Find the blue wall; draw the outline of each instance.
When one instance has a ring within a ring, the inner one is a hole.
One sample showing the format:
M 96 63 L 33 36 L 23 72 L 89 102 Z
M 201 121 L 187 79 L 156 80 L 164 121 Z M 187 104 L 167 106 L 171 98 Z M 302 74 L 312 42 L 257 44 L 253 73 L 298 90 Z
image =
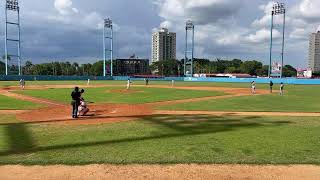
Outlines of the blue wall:
M 257 83 L 269 83 L 271 79 L 274 83 L 280 83 L 282 82 L 286 84 L 316 85 L 320 85 L 320 79 L 303 79 L 287 78 L 279 79 L 257 78 L 202 78 L 182 77 L 166 77 L 162 78 L 150 78 L 151 81 L 169 81 L 173 80 L 177 81 L 196 82 L 214 82 L 237 83 L 249 83 L 253 81 Z M 128 79 L 130 77 L 126 76 L 105 77 L 95 76 L 0 76 L 0 81 L 19 81 L 20 79 L 24 79 L 27 81 L 32 81 L 36 80 L 43 81 L 57 81 L 62 80 L 60 81 L 75 80 L 85 80 L 89 79 L 94 80 L 111 80 L 124 81 Z M 142 81 L 145 79 L 143 78 L 130 78 L 131 80 L 136 81 Z
M 0 81 L 19 81 L 20 79 L 24 79 L 27 81 L 32 81 L 36 80 L 43 81 L 59 81 L 76 80 L 89 80 L 87 79 L 96 80 L 112 80 L 112 77 L 108 77 L 90 76 L 25 76 L 12 75 L 8 76 L 0 76 Z
M 254 81 L 257 83 L 269 83 L 271 79 L 274 83 L 280 83 L 282 82 L 286 84 L 297 84 L 316 85 L 320 85 L 320 79 L 305 79 L 287 78 L 280 79 L 278 78 L 274 79 L 262 78 L 195 78 L 188 77 L 184 78 L 184 81 L 191 82 L 216 82 L 235 83 L 249 83 L 253 81 Z

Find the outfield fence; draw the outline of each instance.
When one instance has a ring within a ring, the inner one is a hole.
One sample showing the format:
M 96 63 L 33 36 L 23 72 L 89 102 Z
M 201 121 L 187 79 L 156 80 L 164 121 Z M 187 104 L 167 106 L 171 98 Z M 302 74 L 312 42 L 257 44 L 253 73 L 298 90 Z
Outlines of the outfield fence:
M 197 82 L 210 82 L 233 83 L 249 83 L 253 81 L 257 83 L 268 83 L 272 80 L 274 84 L 275 83 L 280 83 L 282 82 L 286 84 L 309 85 L 320 85 L 320 79 L 307 79 L 285 78 L 280 79 L 278 78 L 270 78 L 272 79 L 267 78 L 205 78 L 183 77 L 162 77 L 160 78 L 149 78 L 150 81 L 170 81 L 174 80 L 174 81 Z M 145 78 L 131 78 L 128 76 L 100 77 L 102 76 L 0 76 L 0 81 L 19 81 L 20 79 L 24 79 L 27 81 L 64 81 L 87 80 L 108 80 L 125 81 L 129 79 L 129 78 L 133 81 L 143 81 Z
M 191 82 L 214 82 L 233 83 L 250 83 L 253 81 L 255 81 L 257 83 L 262 83 L 267 84 L 265 83 L 270 83 L 270 81 L 273 81 L 273 83 L 280 83 L 282 82 L 286 84 L 307 85 L 320 85 L 320 79 L 306 79 L 286 78 L 197 78 L 188 77 L 184 78 L 184 81 Z
M 11 75 L 9 76 L 0 76 L 0 81 L 18 81 L 21 79 L 23 79 L 27 81 L 67 81 L 84 80 L 89 80 L 87 79 L 94 80 L 113 80 L 113 78 L 111 77 L 92 76 L 25 76 Z

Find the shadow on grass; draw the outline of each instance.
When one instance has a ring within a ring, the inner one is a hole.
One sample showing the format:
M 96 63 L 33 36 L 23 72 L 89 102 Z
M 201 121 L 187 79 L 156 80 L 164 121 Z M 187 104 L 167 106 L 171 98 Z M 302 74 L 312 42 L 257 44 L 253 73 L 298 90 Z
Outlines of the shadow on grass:
M 35 147 L 35 143 L 31 135 L 31 133 L 28 129 L 28 127 L 24 124 L 19 124 L 15 123 L 17 124 L 9 124 L 5 126 L 5 133 L 7 137 L 7 140 L 10 153 L 11 152 L 19 153 L 22 152 L 27 151 Z
M 43 147 L 35 147 L 30 134 L 27 130 L 24 124 L 20 124 L 8 125 L 7 135 L 10 140 L 10 150 L 2 152 L 0 152 L 0 156 L 6 156 L 15 154 L 34 153 L 45 151 L 70 149 L 77 148 L 98 146 L 105 145 L 112 145 L 122 143 L 128 143 L 141 141 L 176 138 L 208 134 L 213 134 L 221 132 L 232 131 L 238 130 L 244 128 L 256 128 L 264 126 L 279 126 L 292 123 L 288 121 L 265 121 L 260 117 L 256 116 L 246 117 L 235 117 L 231 118 L 229 117 L 209 116 L 205 115 L 201 116 L 194 116 L 190 115 L 186 116 L 175 116 L 167 115 L 169 116 L 158 115 L 156 116 L 150 116 L 140 117 L 142 122 L 153 124 L 162 128 L 168 129 L 163 131 L 163 133 L 160 132 L 151 136 L 131 137 L 120 139 L 114 139 L 102 141 L 86 142 L 73 144 L 55 145 Z

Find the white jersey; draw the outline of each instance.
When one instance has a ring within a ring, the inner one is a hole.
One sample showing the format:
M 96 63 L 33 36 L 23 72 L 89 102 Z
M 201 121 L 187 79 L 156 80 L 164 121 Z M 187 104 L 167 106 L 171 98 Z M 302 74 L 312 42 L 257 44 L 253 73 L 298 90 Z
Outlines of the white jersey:
M 129 79 L 127 82 L 127 89 L 129 89 L 131 85 L 131 81 Z
M 87 107 L 87 103 L 85 101 L 81 101 L 79 106 L 78 109 L 78 115 L 85 115 L 88 111 L 89 113 L 89 109 Z

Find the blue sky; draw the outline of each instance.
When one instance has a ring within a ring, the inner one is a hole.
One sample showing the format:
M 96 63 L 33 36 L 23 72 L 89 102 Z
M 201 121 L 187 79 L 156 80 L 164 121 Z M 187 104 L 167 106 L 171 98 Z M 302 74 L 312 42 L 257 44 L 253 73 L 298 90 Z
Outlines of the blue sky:
M 108 17 L 112 18 L 115 24 L 115 34 L 114 42 L 115 46 L 114 55 L 118 58 L 126 58 L 133 54 L 143 58 L 151 58 L 151 32 L 160 27 L 166 27 L 177 33 L 177 56 L 182 59 L 184 50 L 184 22 L 189 19 L 193 20 L 196 26 L 196 57 L 203 57 L 212 59 L 219 58 L 239 58 L 249 60 L 256 59 L 264 62 L 268 62 L 268 58 L 270 26 L 270 9 L 273 2 L 264 0 L 89 0 L 20 0 L 22 27 L 22 51 L 24 60 L 31 60 L 36 63 L 57 60 L 77 61 L 81 63 L 92 62 L 102 58 L 102 25 L 103 19 Z M 298 68 L 307 66 L 308 38 L 311 33 L 316 31 L 320 24 L 320 0 L 288 0 L 283 2 L 287 4 L 286 54 L 285 58 L 286 64 L 291 64 Z M 275 31 L 275 42 L 280 41 L 280 29 Z M 3 46 L 4 29 L 0 28 L 0 42 Z M 280 59 L 280 53 L 275 51 L 275 59 Z M 0 17 L 1 22 L 4 22 L 4 10 Z M 0 45 L 0 51 L 3 52 L 4 47 Z M 4 6 L 4 0 L 0 6 Z M 276 18 L 276 22 L 281 21 Z

